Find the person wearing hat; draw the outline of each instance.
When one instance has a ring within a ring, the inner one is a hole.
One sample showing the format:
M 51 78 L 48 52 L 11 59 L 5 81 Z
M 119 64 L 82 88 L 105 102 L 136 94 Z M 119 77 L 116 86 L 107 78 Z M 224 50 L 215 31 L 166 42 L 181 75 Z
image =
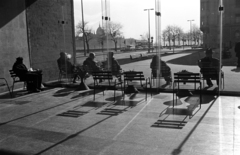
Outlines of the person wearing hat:
M 200 71 L 203 75 L 203 76 L 206 80 L 208 86 L 211 87 L 213 86 L 213 84 L 211 80 L 212 79 L 216 80 L 218 86 L 219 84 L 219 80 L 218 75 L 220 67 L 220 63 L 219 59 L 213 57 L 213 50 L 210 48 L 208 48 L 205 52 L 205 57 L 199 60 L 198 63 L 199 68 L 200 66 Z
M 18 57 L 17 59 L 16 57 L 16 61 L 13 66 L 12 69 L 15 73 L 20 79 L 22 81 L 27 81 L 27 89 L 28 91 L 39 92 L 41 89 L 42 79 L 42 75 L 41 70 L 35 70 L 37 71 L 29 70 L 23 63 L 23 59 L 22 57 Z
M 94 59 L 95 59 L 95 53 L 90 53 L 88 57 L 89 58 L 85 58 L 87 59 L 83 62 L 83 64 L 85 68 L 88 72 L 90 74 L 94 71 L 101 71 L 102 69 L 97 63 Z

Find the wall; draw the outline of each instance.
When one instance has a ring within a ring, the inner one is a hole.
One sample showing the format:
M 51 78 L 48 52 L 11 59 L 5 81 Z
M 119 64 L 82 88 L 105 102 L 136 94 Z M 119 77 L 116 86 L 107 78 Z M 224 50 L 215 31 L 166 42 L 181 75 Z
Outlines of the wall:
M 9 84 L 12 84 L 12 80 L 10 76 L 9 71 L 12 67 L 12 66 L 16 59 L 16 57 L 20 56 L 24 58 L 24 62 L 28 67 L 29 65 L 29 58 L 28 49 L 27 34 L 26 23 L 25 4 L 25 0 L 1 0 L 0 3 L 0 57 L 0 77 L 2 77 L 6 78 Z M 8 89 L 5 87 L 0 87 L 0 92 L 4 91 Z
M 42 69 L 43 71 L 43 81 L 56 80 L 58 77 L 59 70 L 58 69 L 56 60 L 59 58 L 60 51 L 64 51 L 73 55 L 74 48 L 73 37 L 74 36 L 72 26 L 72 22 L 73 13 L 72 15 L 73 1 L 71 0 L 39 0 L 27 8 L 27 19 L 28 25 L 29 43 L 31 59 L 31 64 L 33 68 Z

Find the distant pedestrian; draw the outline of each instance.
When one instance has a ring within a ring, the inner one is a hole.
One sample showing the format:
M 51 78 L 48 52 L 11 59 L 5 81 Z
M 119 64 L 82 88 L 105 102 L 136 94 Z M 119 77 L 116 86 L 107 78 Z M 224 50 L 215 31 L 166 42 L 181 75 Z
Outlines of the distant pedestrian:
M 240 68 L 240 42 L 237 42 L 235 45 L 235 49 L 236 57 L 238 58 L 237 63 L 237 68 Z

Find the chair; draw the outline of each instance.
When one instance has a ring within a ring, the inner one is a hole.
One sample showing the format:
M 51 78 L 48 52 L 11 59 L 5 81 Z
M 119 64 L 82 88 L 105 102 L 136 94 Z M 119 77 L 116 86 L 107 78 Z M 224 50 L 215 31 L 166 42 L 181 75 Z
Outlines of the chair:
M 199 90 L 200 88 L 200 107 L 201 109 L 202 99 L 202 88 L 201 77 L 200 73 L 193 73 L 185 71 L 186 72 L 182 72 L 174 73 L 173 90 L 173 106 L 174 108 L 175 94 L 176 92 L 176 104 L 177 102 L 177 93 L 178 95 L 180 91 L 184 89 L 182 89 L 180 88 L 179 83 L 184 83 L 182 84 L 190 83 L 194 83 L 194 90 L 197 90 L 196 84 L 199 84 L 200 85 Z M 177 90 L 175 90 L 175 87 L 177 83 Z
M 28 81 L 24 80 L 21 80 L 16 74 L 13 70 L 9 70 L 11 78 L 13 79 L 12 89 L 12 93 L 13 95 L 14 85 L 14 84 L 20 82 L 24 82 L 23 90 L 25 87 L 26 89 L 26 82 Z
M 5 86 L 6 84 L 9 91 L 10 97 L 12 97 L 12 94 L 10 88 L 6 79 L 4 78 L 0 78 L 0 80 L 4 80 L 5 83 L 0 83 L 0 86 Z
M 118 81 L 117 79 L 113 79 L 113 76 L 111 72 L 109 71 L 99 71 L 95 72 L 92 72 L 92 74 L 94 82 L 94 99 L 95 101 L 95 97 L 96 89 L 103 89 L 103 94 L 104 96 L 104 92 L 106 89 L 110 90 L 114 90 L 114 103 L 115 101 L 115 94 L 116 94 L 115 92 L 117 88 L 118 85 L 121 85 L 121 91 L 122 89 L 122 82 Z M 123 91 L 122 94 L 123 96 Z
M 124 91 L 126 94 L 126 84 L 129 88 L 130 83 L 129 85 L 129 82 L 133 83 L 131 85 L 135 86 L 139 86 L 139 84 L 137 83 L 136 85 L 136 81 L 137 82 L 140 82 L 140 86 L 144 89 L 146 90 L 145 99 L 146 101 L 147 99 L 147 94 L 148 85 L 149 83 L 151 89 L 152 87 L 150 78 L 145 78 L 143 72 L 141 71 L 128 71 L 123 73 L 124 77 Z M 151 98 L 152 96 L 152 91 L 151 93 Z M 144 81 L 145 83 L 145 88 L 144 85 Z M 135 80 L 135 84 L 134 82 Z
M 211 78 L 213 80 L 217 80 L 219 77 L 219 72 L 216 72 L 216 69 L 211 67 L 207 67 L 205 68 L 201 68 L 201 74 L 202 74 L 201 78 L 203 83 L 203 87 L 206 87 L 204 86 L 205 84 L 204 80 L 208 79 L 206 78 Z M 225 72 L 221 71 L 221 80 L 223 90 L 224 88 L 224 82 L 225 84 L 224 79 L 224 73 Z
M 61 68 L 60 70 L 59 68 L 59 74 L 58 81 L 62 81 L 62 78 L 65 76 L 67 78 L 68 82 L 72 82 L 74 77 L 74 75 L 75 77 L 77 73 L 73 72 L 66 72 L 65 69 Z

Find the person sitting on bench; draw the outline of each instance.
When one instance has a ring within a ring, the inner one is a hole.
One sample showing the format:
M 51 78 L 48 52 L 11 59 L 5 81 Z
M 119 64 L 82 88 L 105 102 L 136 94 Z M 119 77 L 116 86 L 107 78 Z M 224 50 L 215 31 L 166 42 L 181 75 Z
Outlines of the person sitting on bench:
M 95 58 L 95 53 L 90 53 L 88 58 L 83 62 L 83 64 L 85 67 L 85 68 L 89 74 L 90 74 L 95 71 L 99 71 L 103 70 L 101 67 L 96 64 L 98 63 L 94 60 Z M 86 68 L 87 66 L 87 70 Z
M 161 75 L 162 73 L 161 77 L 165 77 L 164 78 L 166 82 L 166 86 L 167 85 L 171 84 L 169 83 L 172 82 L 171 73 L 171 68 L 167 65 L 165 61 L 161 60 L 158 55 L 155 55 L 152 59 L 150 66 L 150 67 L 152 70 L 152 75 L 155 79 L 157 76 L 157 71 L 159 67 L 158 63 L 160 60 L 161 64 Z
M 67 74 L 72 74 L 73 76 L 73 83 L 76 83 L 77 76 L 78 76 L 76 72 L 77 72 L 76 69 L 76 67 L 70 62 L 70 58 L 68 57 L 67 53 L 63 52 L 60 52 L 60 57 L 57 61 L 58 66 L 60 71 L 64 71 Z
M 220 66 L 220 62 L 219 59 L 213 57 L 213 50 L 210 48 L 205 51 L 205 57 L 199 60 L 198 61 L 198 65 L 200 68 L 200 72 L 202 73 L 204 78 L 206 79 L 207 83 L 208 86 L 211 87 L 213 86 L 213 84 L 211 80 L 211 79 L 215 79 L 217 83 L 217 85 L 219 85 L 219 81 L 218 74 Z
M 28 70 L 26 66 L 23 63 L 23 59 L 22 57 L 18 57 L 17 59 L 16 57 L 16 61 L 13 66 L 12 69 L 15 73 L 20 79 L 22 81 L 26 81 L 27 83 L 27 90 L 29 91 L 38 92 L 43 89 L 41 87 L 42 81 L 42 71 L 40 70 L 35 70 L 35 71 L 31 69 Z

